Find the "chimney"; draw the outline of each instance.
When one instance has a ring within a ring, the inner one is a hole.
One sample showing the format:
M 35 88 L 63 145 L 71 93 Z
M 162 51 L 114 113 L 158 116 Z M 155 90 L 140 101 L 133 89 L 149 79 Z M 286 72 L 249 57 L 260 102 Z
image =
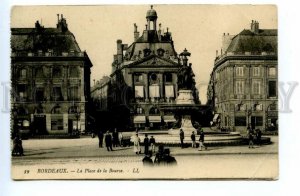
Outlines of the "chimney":
M 256 34 L 259 33 L 259 23 L 256 21 L 252 20 L 251 25 L 251 32 Z
M 135 22 L 134 24 L 134 42 L 136 42 L 138 40 L 139 36 L 139 31 L 138 33 L 137 29 L 138 28 Z
M 59 14 L 57 14 L 57 23 L 59 23 Z
M 122 40 L 118 39 L 120 40 L 117 40 L 117 59 L 118 63 L 122 63 L 123 61 L 123 51 Z

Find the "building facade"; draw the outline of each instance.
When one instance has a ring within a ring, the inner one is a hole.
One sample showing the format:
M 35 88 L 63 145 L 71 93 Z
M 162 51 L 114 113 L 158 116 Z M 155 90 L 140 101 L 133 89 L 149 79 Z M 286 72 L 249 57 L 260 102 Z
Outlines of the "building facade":
M 278 92 L 277 88 L 278 84 L 277 33 L 277 29 L 260 29 L 258 21 L 252 21 L 250 29 L 245 29 L 238 34 L 234 36 L 227 34 L 223 34 L 223 44 L 220 55 L 216 57 L 208 88 L 208 97 L 209 103 L 213 105 L 215 114 L 213 120 L 218 126 L 232 130 L 237 131 L 245 132 L 247 126 L 251 124 L 252 128 L 258 128 L 262 130 L 276 130 L 278 126 Z
M 160 109 L 161 105 L 175 103 L 178 89 L 177 84 L 177 74 L 178 70 L 181 66 L 180 59 L 175 49 L 171 34 L 168 30 L 163 34 L 161 24 L 157 24 L 157 12 L 152 8 L 146 12 L 146 19 L 147 23 L 141 35 L 136 24 L 134 24 L 134 30 L 133 34 L 134 42 L 130 45 L 122 43 L 122 40 L 117 40 L 117 52 L 114 56 L 114 60 L 112 64 L 111 83 L 111 89 L 109 95 L 112 105 L 108 108 L 116 114 L 124 114 L 123 118 L 120 116 L 115 118 L 118 123 L 125 118 L 124 123 L 138 128 L 157 129 L 167 126 L 171 126 L 171 123 L 175 122 L 174 114 L 170 113 L 165 113 Z M 200 101 L 197 96 L 198 103 Z
M 90 70 L 92 64 L 86 52 L 81 51 L 75 37 L 68 29 L 66 19 L 58 15 L 57 28 L 45 28 L 37 21 L 34 28 L 11 28 L 11 80 L 12 88 L 11 92 L 12 116 L 12 133 L 25 132 L 35 135 L 57 134 L 61 135 L 68 134 L 74 134 L 75 129 L 83 133 L 87 128 L 87 103 L 90 98 Z

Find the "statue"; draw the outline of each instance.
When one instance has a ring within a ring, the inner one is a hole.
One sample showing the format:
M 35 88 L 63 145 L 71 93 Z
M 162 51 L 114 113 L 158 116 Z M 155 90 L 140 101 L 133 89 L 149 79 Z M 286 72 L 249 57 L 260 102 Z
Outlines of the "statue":
M 194 76 L 195 76 L 192 69 L 192 65 L 190 62 L 189 65 L 183 65 L 179 70 L 177 76 L 178 74 L 178 89 L 192 90 L 193 89 L 195 85 Z

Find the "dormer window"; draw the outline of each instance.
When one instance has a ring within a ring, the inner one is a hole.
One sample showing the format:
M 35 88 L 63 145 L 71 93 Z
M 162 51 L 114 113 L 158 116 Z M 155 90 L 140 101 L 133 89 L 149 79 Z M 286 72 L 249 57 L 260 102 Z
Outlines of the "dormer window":
M 157 51 L 157 55 L 159 56 L 163 56 L 165 52 L 162 48 L 159 48 Z
M 150 55 L 151 54 L 151 50 L 149 49 L 145 49 L 143 50 L 144 54 L 144 57 L 146 57 Z

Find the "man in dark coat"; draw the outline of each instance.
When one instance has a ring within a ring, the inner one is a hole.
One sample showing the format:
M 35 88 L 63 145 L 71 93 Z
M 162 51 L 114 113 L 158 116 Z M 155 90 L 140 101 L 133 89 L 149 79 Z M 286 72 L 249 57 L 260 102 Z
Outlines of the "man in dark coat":
M 148 134 L 145 134 L 144 143 L 144 153 L 145 155 L 149 154 L 149 141 Z
M 179 137 L 180 135 L 181 148 L 184 148 L 184 142 L 183 144 L 184 137 L 184 133 L 182 129 L 180 129 L 180 132 Z
M 143 166 L 153 166 L 153 162 L 151 158 L 151 153 L 147 154 L 146 154 L 142 161 L 143 161 Z
M 98 134 L 99 144 L 99 148 L 102 148 L 103 146 L 103 141 L 104 135 L 101 129 L 100 131 L 99 129 Z
M 200 130 L 199 145 L 199 151 L 203 150 L 202 149 L 202 147 L 206 149 L 208 148 L 204 145 L 204 133 L 203 129 Z
M 113 147 L 115 147 L 119 146 L 119 135 L 117 130 L 116 127 L 113 133 L 112 133 Z
M 155 139 L 152 135 L 149 141 L 151 148 L 151 152 L 154 153 L 155 153 L 155 142 L 156 144 Z
M 113 151 L 112 146 L 112 137 L 110 133 L 109 132 L 108 130 L 105 135 L 105 143 L 108 151 L 111 151 L 109 150 Z
M 257 145 L 261 146 L 259 145 L 261 145 L 261 139 L 262 133 L 260 129 L 257 129 L 256 131 L 256 135 Z
M 193 131 L 191 135 L 192 144 L 192 148 L 196 148 L 196 137 L 194 131 Z

